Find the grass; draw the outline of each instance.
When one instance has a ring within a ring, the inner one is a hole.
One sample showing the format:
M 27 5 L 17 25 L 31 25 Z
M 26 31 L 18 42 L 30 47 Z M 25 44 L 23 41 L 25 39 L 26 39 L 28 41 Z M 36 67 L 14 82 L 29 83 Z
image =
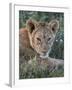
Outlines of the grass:
M 63 77 L 64 75 L 64 71 L 62 67 L 58 67 L 60 68 L 56 71 L 52 72 L 53 71 L 49 72 L 48 68 L 45 64 L 43 65 L 39 65 L 36 60 L 36 58 L 35 58 L 31 60 L 27 63 L 21 63 L 19 66 L 19 78 L 22 79 L 35 78 L 42 78 L 55 77 Z

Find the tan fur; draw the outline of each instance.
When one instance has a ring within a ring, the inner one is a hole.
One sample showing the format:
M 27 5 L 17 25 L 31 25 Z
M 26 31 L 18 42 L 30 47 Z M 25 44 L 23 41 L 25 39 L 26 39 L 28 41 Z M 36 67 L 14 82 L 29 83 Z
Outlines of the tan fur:
M 51 23 L 41 22 L 37 22 L 33 20 L 28 20 L 26 24 L 26 28 L 24 28 L 20 29 L 19 34 L 19 44 L 20 48 L 19 46 L 20 50 L 20 61 L 22 56 L 23 57 L 25 56 L 28 57 L 28 56 L 31 57 L 37 56 L 37 58 L 38 62 L 42 63 L 46 63 L 44 62 L 48 63 L 53 66 L 56 65 L 56 66 L 60 64 L 63 65 L 63 61 L 49 58 L 48 55 L 50 51 L 54 41 L 55 37 L 56 34 L 59 28 L 59 22 L 57 20 L 53 20 L 49 22 Z M 22 58 L 22 60 L 24 60 L 25 62 L 26 59 L 25 58 Z M 28 60 L 32 59 L 30 58 L 27 59 L 27 60 Z

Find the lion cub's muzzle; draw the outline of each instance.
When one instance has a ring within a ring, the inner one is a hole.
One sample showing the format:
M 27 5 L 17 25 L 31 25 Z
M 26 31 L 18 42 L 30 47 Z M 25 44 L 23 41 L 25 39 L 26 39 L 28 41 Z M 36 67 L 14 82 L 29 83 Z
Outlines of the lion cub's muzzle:
M 44 59 L 47 58 L 48 58 L 49 54 L 51 50 L 50 48 L 47 52 L 47 50 L 42 51 L 40 55 L 40 57 Z
M 48 52 L 42 52 L 40 55 L 40 57 L 44 59 L 44 58 L 48 58 Z

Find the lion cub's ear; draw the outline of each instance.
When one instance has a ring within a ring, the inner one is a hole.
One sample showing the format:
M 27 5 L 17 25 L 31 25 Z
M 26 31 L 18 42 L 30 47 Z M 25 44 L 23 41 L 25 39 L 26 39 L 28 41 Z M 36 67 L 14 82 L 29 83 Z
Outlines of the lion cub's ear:
M 35 30 L 37 23 L 37 22 L 31 19 L 29 19 L 28 21 L 27 19 L 26 26 L 30 32 L 30 33 L 34 32 L 32 31 Z
M 59 27 L 59 21 L 57 20 L 52 20 L 52 22 L 51 20 L 49 24 L 53 32 L 56 33 L 58 31 Z

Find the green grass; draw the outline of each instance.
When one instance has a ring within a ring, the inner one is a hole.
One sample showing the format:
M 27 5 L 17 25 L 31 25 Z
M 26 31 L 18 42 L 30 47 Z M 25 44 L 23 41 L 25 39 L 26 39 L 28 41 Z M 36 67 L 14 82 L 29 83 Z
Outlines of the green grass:
M 59 69 L 58 70 L 53 72 L 49 72 L 48 68 L 45 64 L 43 65 L 38 65 L 37 61 L 35 59 L 34 57 L 34 59 L 30 61 L 27 63 L 23 63 L 19 65 L 19 78 L 21 79 L 34 78 L 41 78 L 54 77 L 63 77 L 64 76 L 64 72 L 63 68 L 59 67 Z

